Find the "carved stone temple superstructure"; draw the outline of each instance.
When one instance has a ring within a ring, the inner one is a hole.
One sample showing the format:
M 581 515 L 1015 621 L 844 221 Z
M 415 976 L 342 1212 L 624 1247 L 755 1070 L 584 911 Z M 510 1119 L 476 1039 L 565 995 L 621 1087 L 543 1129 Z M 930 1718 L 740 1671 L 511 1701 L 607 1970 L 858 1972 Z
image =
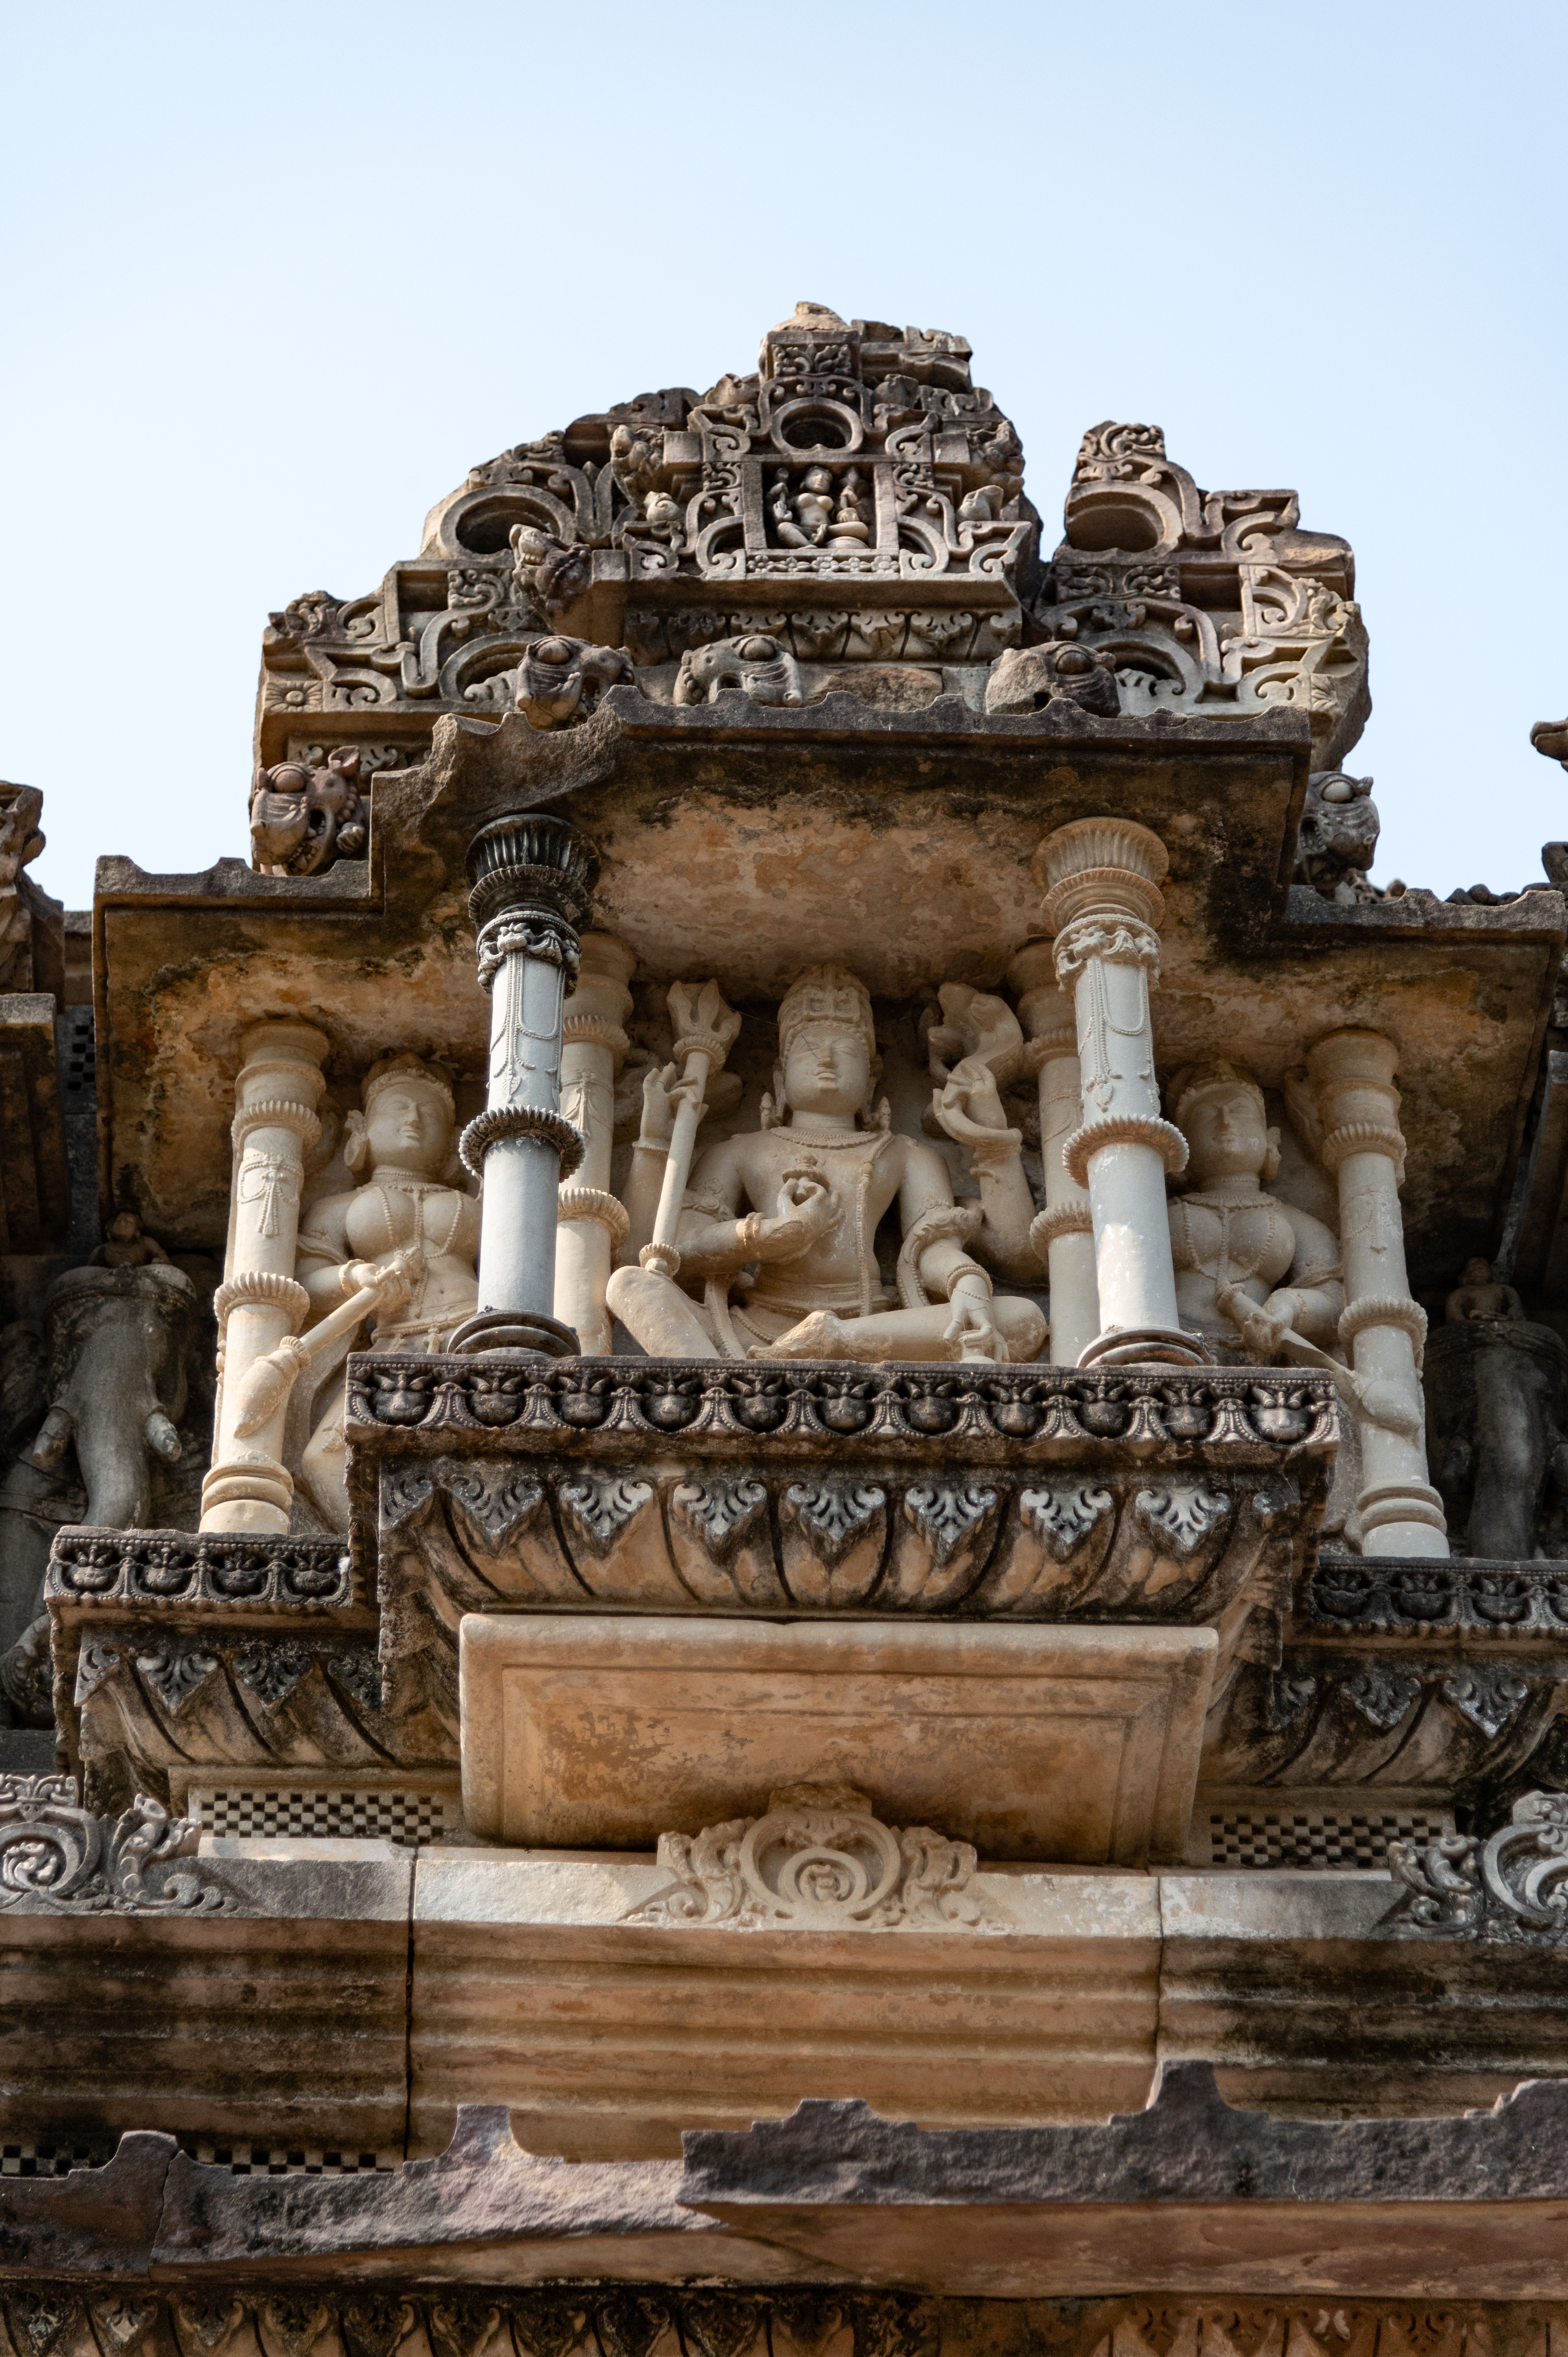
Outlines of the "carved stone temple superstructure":
M 91 916 L 66 915 L 31 883 L 41 797 L 0 788 L 0 2357 L 1553 2357 L 1568 2329 L 1568 844 L 1521 892 L 1373 886 L 1377 810 L 1348 762 L 1370 705 L 1351 552 L 1281 490 L 1201 491 L 1144 425 L 1085 435 L 1055 550 L 1025 491 L 1021 445 L 955 337 L 799 307 L 765 337 L 756 373 L 644 394 L 478 466 L 370 595 L 299 597 L 264 633 L 250 856 L 189 877 L 104 858 Z

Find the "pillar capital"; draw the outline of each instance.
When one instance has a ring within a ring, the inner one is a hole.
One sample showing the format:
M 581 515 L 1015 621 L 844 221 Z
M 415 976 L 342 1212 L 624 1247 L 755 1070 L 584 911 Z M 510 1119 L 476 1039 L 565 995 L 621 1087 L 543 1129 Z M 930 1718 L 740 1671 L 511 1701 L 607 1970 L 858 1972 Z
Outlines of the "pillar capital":
M 1069 823 L 1043 840 L 1034 856 L 1033 872 L 1044 889 L 1043 919 L 1052 934 L 1059 934 L 1081 917 L 1122 918 L 1141 928 L 1157 929 L 1164 919 L 1164 899 L 1159 887 L 1168 871 L 1168 855 L 1161 839 L 1151 830 L 1133 821 L 1102 816 Z
M 579 932 L 589 912 L 599 862 L 592 845 L 569 821 L 550 813 L 521 812 L 493 820 L 475 834 L 467 856 L 470 914 L 477 929 L 477 953 L 480 983 L 489 990 L 509 952 L 561 966 L 569 984 L 576 981 L 580 956 Z

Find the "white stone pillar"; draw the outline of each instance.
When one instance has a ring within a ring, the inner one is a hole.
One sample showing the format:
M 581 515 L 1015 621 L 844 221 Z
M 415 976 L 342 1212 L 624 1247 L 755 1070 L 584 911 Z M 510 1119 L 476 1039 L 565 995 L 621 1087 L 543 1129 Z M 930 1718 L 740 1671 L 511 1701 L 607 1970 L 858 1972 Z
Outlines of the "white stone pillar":
M 615 1247 L 629 1231 L 627 1211 L 609 1189 L 613 1138 L 615 1082 L 630 1044 L 623 1026 L 633 1006 L 628 986 L 636 964 L 635 954 L 610 935 L 592 931 L 582 937 L 578 985 L 564 1006 L 561 1087 L 564 1107 L 585 1140 L 583 1162 L 574 1178 L 559 1186 L 554 1316 L 575 1331 L 584 1354 L 609 1355 L 613 1323 L 604 1302 Z
M 1439 1494 L 1427 1479 L 1421 1365 L 1427 1319 L 1409 1292 L 1399 1190 L 1403 1178 L 1405 1146 L 1399 1125 L 1398 1052 L 1392 1041 L 1372 1030 L 1347 1028 L 1316 1042 L 1305 1060 L 1321 1129 L 1319 1155 L 1338 1186 L 1341 1251 L 1347 1304 L 1338 1324 L 1355 1373 L 1364 1385 L 1368 1413 L 1357 1416 L 1364 1481 L 1355 1508 L 1363 1554 L 1372 1556 L 1448 1556 L 1446 1527 Z
M 1055 940 L 1056 974 L 1075 1001 L 1083 1120 L 1060 1150 L 1064 1167 L 1088 1192 L 1092 1217 L 1101 1330 L 1080 1354 L 1079 1364 L 1159 1361 L 1189 1364 L 1206 1361 L 1204 1346 L 1179 1327 L 1164 1178 L 1186 1168 L 1187 1141 L 1160 1114 L 1148 996 L 1157 975 L 1164 900 L 1157 886 L 1169 866 L 1165 846 L 1150 830 L 1129 821 L 1097 817 L 1070 823 L 1046 839 L 1036 855 L 1035 872 L 1045 886 L 1044 919 Z
M 587 911 L 597 860 L 570 823 L 546 813 L 524 812 L 492 822 L 478 833 L 467 854 L 479 981 L 492 996 L 487 1109 L 463 1131 L 459 1152 L 482 1186 L 477 1312 L 451 1336 L 449 1348 L 459 1352 L 532 1351 L 553 1357 L 576 1353 L 579 1337 L 553 1316 L 559 1183 L 580 1167 L 585 1140 L 560 1111 L 563 1013 L 567 985 L 577 977 L 580 925 Z
M 201 1526 L 204 1530 L 283 1533 L 288 1530 L 294 1483 L 282 1460 L 286 1394 L 271 1419 L 242 1441 L 232 1431 L 249 1369 L 300 1329 L 310 1304 L 294 1275 L 306 1154 L 321 1135 L 317 1108 L 324 1087 L 323 1062 L 330 1045 L 325 1034 L 307 1021 L 281 1018 L 256 1023 L 243 1034 L 232 1137 L 235 1153 L 225 1275 L 213 1302 L 219 1328 L 219 1380 L 212 1465 L 203 1481 Z
M 1060 1149 L 1083 1125 L 1082 1103 L 1074 1005 L 1058 985 L 1051 942 L 1027 943 L 1006 972 L 1028 1042 L 1027 1058 L 1036 1071 L 1046 1203 L 1031 1226 L 1030 1242 L 1050 1275 L 1050 1362 L 1072 1366 L 1101 1330 L 1092 1222 L 1088 1190 L 1066 1170 Z

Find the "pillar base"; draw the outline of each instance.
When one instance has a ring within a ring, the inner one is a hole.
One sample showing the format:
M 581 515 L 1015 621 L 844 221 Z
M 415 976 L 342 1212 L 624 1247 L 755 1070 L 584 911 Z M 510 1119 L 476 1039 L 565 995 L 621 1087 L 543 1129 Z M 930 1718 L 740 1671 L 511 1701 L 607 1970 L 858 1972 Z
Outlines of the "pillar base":
M 1094 1338 L 1080 1352 L 1076 1364 L 1082 1368 L 1157 1363 L 1190 1366 L 1214 1364 L 1212 1355 L 1201 1339 L 1178 1329 L 1153 1327 L 1110 1329 Z
M 1450 1553 L 1441 1497 L 1430 1485 L 1410 1482 L 1383 1484 L 1363 1491 L 1357 1502 L 1356 1514 L 1363 1556 L 1447 1558 Z
M 581 1342 L 575 1329 L 543 1312 L 491 1309 L 466 1319 L 450 1337 L 446 1348 L 455 1354 L 470 1355 L 520 1352 L 550 1358 L 581 1355 Z

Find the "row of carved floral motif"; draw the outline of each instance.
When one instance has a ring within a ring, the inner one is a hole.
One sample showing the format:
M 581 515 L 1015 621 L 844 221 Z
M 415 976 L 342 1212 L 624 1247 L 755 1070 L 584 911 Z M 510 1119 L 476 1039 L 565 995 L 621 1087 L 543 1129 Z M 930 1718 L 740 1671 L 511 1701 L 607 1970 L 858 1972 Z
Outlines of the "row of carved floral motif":
M 256 2347 L 263 2357 L 312 2357 L 339 2346 L 345 2357 L 962 2357 L 971 2350 L 994 2357 L 1461 2357 L 1491 2348 L 1498 2312 L 1480 2304 L 1230 2300 L 1217 2304 L 1155 2295 L 1151 2298 L 950 2302 L 903 2293 L 810 2288 L 757 2292 L 656 2285 L 413 2291 L 328 2285 L 285 2292 L 220 2281 L 161 2292 L 143 2283 L 85 2294 L 80 2283 L 14 2285 L 2 2304 L 13 2357 L 80 2357 L 95 2345 L 102 2357 L 132 2357 L 143 2348 L 179 2357 L 232 2357 Z M 1568 2326 L 1568 2304 L 1509 2303 L 1507 2337 L 1513 2357 L 1544 2357 Z
M 349 1368 L 349 1420 L 358 1438 L 378 1430 L 450 1429 L 722 1435 L 757 1440 L 868 1438 L 1150 1443 L 1327 1449 L 1337 1437 L 1332 1391 L 1322 1378 L 1288 1379 L 1220 1372 L 1112 1379 L 1063 1369 L 981 1375 L 854 1368 L 771 1370 L 676 1361 L 560 1361 L 542 1372 L 534 1365 L 388 1355 L 353 1359 Z
M 221 1671 L 243 1689 L 251 1706 L 242 1722 L 253 1730 L 259 1706 L 263 1715 L 278 1710 L 317 1669 L 328 1683 L 328 1691 L 351 1725 L 360 1715 L 380 1713 L 384 1706 L 382 1669 L 372 1643 L 300 1643 L 288 1637 L 254 1636 L 224 1641 L 204 1631 L 184 1631 L 134 1626 L 104 1630 L 95 1624 L 77 1652 L 73 1700 L 79 1710 L 99 1689 L 117 1680 L 133 1684 L 160 1717 L 177 1720 Z
M 1307 1622 L 1373 1631 L 1463 1628 L 1497 1636 L 1550 1633 L 1561 1637 L 1568 1627 L 1568 1564 L 1469 1564 L 1461 1559 L 1376 1562 L 1323 1558 L 1305 1595 Z
M 70 1531 L 56 1537 L 47 1577 L 46 1597 L 106 1603 L 139 1601 L 315 1610 L 338 1609 L 352 1601 L 350 1560 L 338 1541 L 160 1531 Z

